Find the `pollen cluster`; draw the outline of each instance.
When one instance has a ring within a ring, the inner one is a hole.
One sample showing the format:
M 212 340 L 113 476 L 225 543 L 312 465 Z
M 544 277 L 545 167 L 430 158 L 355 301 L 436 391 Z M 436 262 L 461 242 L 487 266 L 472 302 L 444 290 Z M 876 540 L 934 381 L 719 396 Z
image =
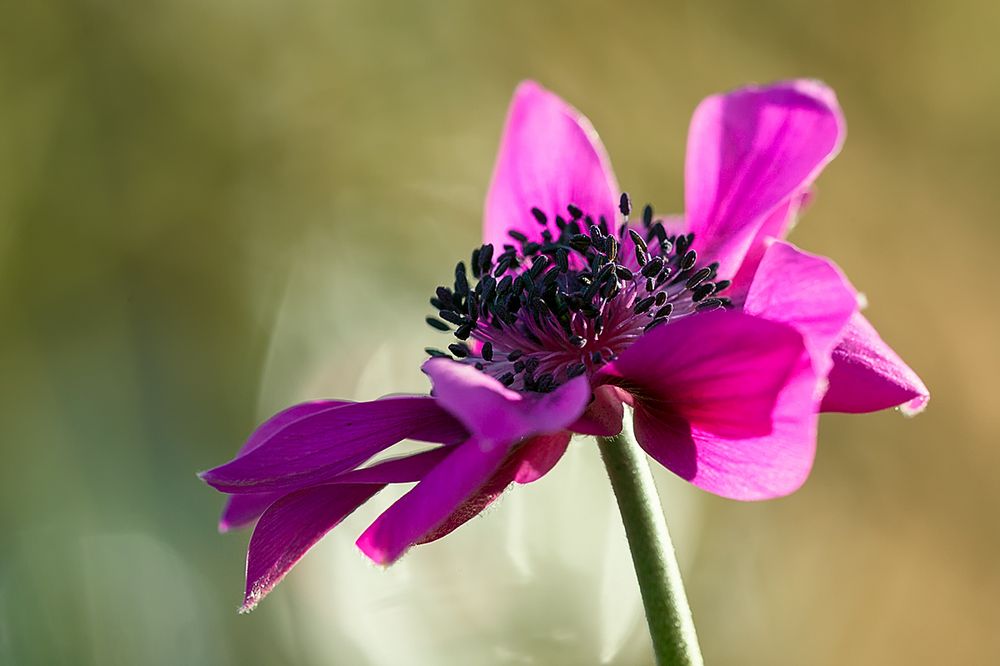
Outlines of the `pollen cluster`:
M 718 296 L 731 282 L 717 279 L 717 262 L 699 268 L 694 234 L 671 234 L 648 205 L 644 208 L 640 224 L 628 224 L 632 204 L 627 194 L 621 195 L 620 208 L 626 222 L 614 233 L 602 215 L 596 219 L 572 204 L 564 211 L 531 210 L 532 216 L 542 228 L 538 241 L 517 230 L 508 231 L 512 240 L 499 251 L 490 243 L 473 250 L 468 268 L 463 261 L 456 265 L 453 286 L 439 286 L 430 302 L 439 314 L 427 317 L 427 323 L 439 331 L 452 332 L 456 340 L 444 350 L 428 348 L 426 353 L 467 362 L 515 390 L 549 392 L 570 378 L 593 372 L 613 359 L 645 332 L 681 317 L 731 306 L 728 298 Z

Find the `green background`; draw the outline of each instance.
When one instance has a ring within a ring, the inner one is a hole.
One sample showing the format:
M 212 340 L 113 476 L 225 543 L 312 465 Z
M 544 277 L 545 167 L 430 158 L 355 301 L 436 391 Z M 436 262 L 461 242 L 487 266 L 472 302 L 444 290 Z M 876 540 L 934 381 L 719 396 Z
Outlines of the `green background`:
M 688 118 L 702 96 L 750 82 L 802 76 L 822 78 L 837 90 L 850 128 L 844 151 L 820 179 L 817 197 L 792 237 L 799 246 L 834 257 L 870 300 L 869 317 L 934 393 L 928 412 L 911 421 L 896 413 L 824 417 L 815 472 L 800 493 L 771 503 L 743 504 L 716 499 L 660 473 L 706 658 L 709 664 L 985 664 L 1000 661 L 999 450 L 997 269 L 1000 157 L 1000 4 L 985 1 L 839 2 L 530 3 L 38 0 L 0 4 L 0 664 L 510 664 L 649 663 L 642 626 L 606 603 L 633 583 L 626 569 L 619 584 L 585 570 L 593 554 L 582 546 L 549 565 L 546 525 L 527 531 L 538 566 L 521 579 L 489 556 L 506 557 L 513 497 L 454 537 L 411 554 L 418 576 L 380 591 L 343 582 L 381 574 L 348 550 L 364 519 L 330 536 L 253 615 L 237 616 L 246 536 L 215 533 L 220 498 L 193 475 L 228 458 L 260 419 L 292 401 L 324 395 L 363 398 L 426 386 L 416 368 L 424 345 L 440 342 L 422 323 L 427 297 L 478 240 L 482 204 L 509 95 L 520 78 L 536 78 L 588 114 L 608 147 L 621 185 L 666 212 L 682 207 L 682 168 Z M 608 486 L 587 466 L 589 476 L 553 475 L 549 499 L 523 505 L 534 516 L 567 522 L 566 545 L 590 531 L 597 546 L 619 535 L 585 511 L 588 501 L 608 504 Z M 611 621 L 624 622 L 617 648 L 596 648 L 576 633 Z M 594 604 L 563 593 L 593 574 L 607 589 Z M 597 459 L 595 447 L 581 440 L 578 455 Z

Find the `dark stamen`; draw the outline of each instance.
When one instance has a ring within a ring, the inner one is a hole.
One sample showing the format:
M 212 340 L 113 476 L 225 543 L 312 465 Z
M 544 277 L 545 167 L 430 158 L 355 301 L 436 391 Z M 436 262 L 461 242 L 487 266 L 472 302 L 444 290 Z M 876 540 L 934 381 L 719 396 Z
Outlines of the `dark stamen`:
M 648 252 L 647 244 L 637 232 L 629 228 L 628 232 L 634 243 L 636 247 L 644 252 Z
M 636 303 L 633 309 L 635 314 L 641 314 L 647 311 L 651 308 L 657 298 L 651 296 L 642 299 Z
M 433 317 L 429 316 L 425 318 L 426 323 L 437 330 L 446 332 L 451 330 L 449 326 L 443 322 Z
M 632 208 L 631 199 L 627 193 L 622 193 L 619 204 L 619 209 L 623 216 L 627 217 L 630 215 Z
M 619 210 L 627 222 L 612 229 L 608 217 L 590 214 L 571 203 L 550 218 L 540 207 L 530 209 L 532 217 L 543 227 L 533 242 L 524 231 L 508 230 L 511 243 L 483 244 L 472 251 L 469 263 L 456 263 L 453 288 L 439 286 L 430 301 L 437 314 L 426 319 L 435 330 L 452 331 L 457 341 L 448 347 L 448 352 L 427 348 L 429 356 L 457 358 L 518 391 L 549 392 L 570 379 L 594 371 L 617 356 L 640 334 L 667 322 L 707 311 L 731 306 L 730 300 L 717 295 L 730 286 L 729 280 L 716 280 L 718 263 L 699 267 L 692 234 L 671 235 L 661 221 L 656 220 L 652 205 L 642 207 L 641 225 L 627 225 L 633 202 L 626 193 L 619 199 Z

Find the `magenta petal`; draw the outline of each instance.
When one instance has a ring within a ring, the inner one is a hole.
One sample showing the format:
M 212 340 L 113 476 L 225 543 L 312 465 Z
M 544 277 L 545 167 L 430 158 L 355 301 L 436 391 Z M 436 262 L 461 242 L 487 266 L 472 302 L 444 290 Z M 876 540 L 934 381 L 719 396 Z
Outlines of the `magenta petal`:
M 302 403 L 288 408 L 271 417 L 256 429 L 237 453 L 237 457 L 262 445 L 282 430 L 301 418 L 332 408 L 353 404 L 349 401 L 319 400 Z M 285 492 L 237 495 L 228 497 L 218 525 L 219 532 L 225 532 L 246 526 L 258 518 L 274 501 L 283 496 Z
M 831 354 L 835 346 L 843 336 L 847 324 L 858 309 L 856 292 L 836 265 L 828 259 L 805 252 L 786 242 L 776 241 L 768 247 L 761 260 L 746 298 L 743 309 L 748 314 L 792 325 L 801 333 L 818 377 L 826 377 L 832 364 Z
M 386 460 L 362 469 L 357 469 L 340 474 L 330 479 L 328 483 L 343 484 L 347 483 L 368 484 L 408 483 L 418 481 L 448 454 L 450 447 L 440 447 L 426 451 Z M 224 532 L 246 526 L 253 522 L 272 504 L 289 493 L 284 491 L 266 493 L 230 495 L 219 524 L 219 530 Z
M 306 488 L 284 496 L 271 505 L 263 514 L 255 527 L 248 549 L 245 598 L 241 611 L 245 613 L 254 608 L 317 541 L 352 512 L 381 489 L 381 485 L 352 485 L 323 485 Z
M 388 398 L 364 403 L 355 403 L 318 412 L 297 420 L 256 448 L 221 466 L 201 474 L 202 479 L 219 490 L 232 493 L 257 493 L 282 490 L 289 491 L 308 485 L 325 482 L 342 472 L 355 467 L 380 451 L 406 438 L 449 444 L 460 441 L 467 436 L 465 429 L 429 396 Z
M 560 432 L 577 419 L 586 407 L 590 397 L 590 387 L 585 377 L 575 378 L 548 394 L 526 394 L 509 390 L 493 378 L 466 364 L 444 359 L 430 359 L 422 368 L 432 379 L 436 401 L 466 426 L 472 437 L 457 447 L 416 486 L 385 511 L 358 540 L 358 547 L 375 562 L 386 565 L 399 558 L 409 547 L 433 534 L 468 501 L 484 489 L 508 458 L 508 453 L 527 437 Z M 533 473 L 525 468 L 523 474 L 529 477 Z
M 362 470 L 356 470 L 340 476 L 330 483 L 298 490 L 275 499 L 263 513 L 253 533 L 248 551 L 247 566 L 246 595 L 242 611 L 249 611 L 267 594 L 318 540 L 358 507 L 385 487 L 386 483 L 406 483 L 420 480 L 454 450 L 448 446 L 434 449 L 399 458 L 383 461 Z M 234 498 L 238 501 L 256 496 L 245 495 Z
M 567 450 L 571 437 L 570 433 L 564 431 L 558 433 L 536 436 L 523 443 L 512 453 L 510 463 L 513 469 L 513 480 L 520 484 L 532 483 L 547 474 L 558 462 Z
M 811 467 L 815 448 L 817 379 L 801 335 L 788 325 L 734 312 L 718 312 L 693 316 L 651 331 L 600 372 L 595 379 L 617 384 L 633 393 L 635 433 L 641 447 L 660 463 L 701 488 L 726 497 L 745 500 L 763 499 L 789 493 L 801 486 Z
M 318 400 L 301 403 L 285 409 L 271 417 L 258 426 L 238 452 L 237 457 L 262 445 L 291 424 L 305 417 L 334 408 L 355 404 L 350 401 L 330 400 Z
M 817 377 L 804 354 L 778 397 L 772 415 L 772 431 L 764 436 L 729 438 L 719 436 L 672 416 L 670 412 L 636 403 L 635 426 L 637 439 L 646 452 L 656 460 L 693 484 L 716 495 L 744 501 L 761 500 L 787 495 L 798 489 L 808 476 L 814 460 L 818 417 L 815 393 Z
M 529 439 L 512 451 L 502 466 L 470 497 L 460 505 L 437 527 L 418 541 L 419 544 L 426 544 L 444 537 L 479 514 L 497 499 L 513 483 L 524 484 L 534 482 L 550 471 L 566 451 L 571 437 L 567 431 L 548 435 L 542 435 Z
M 696 110 L 690 128 L 685 169 L 686 216 L 690 230 L 696 234 L 698 253 L 720 262 L 719 274 L 734 275 L 766 216 L 797 192 L 808 186 L 839 150 L 845 134 L 845 125 L 833 91 L 817 81 L 798 80 L 762 87 L 752 87 L 706 98 Z
M 255 520 L 272 504 L 287 493 L 281 491 L 275 492 L 232 495 L 228 496 L 218 524 L 219 532 L 226 532 L 244 527 L 250 524 Z
M 777 399 L 805 352 L 802 336 L 793 327 L 736 312 L 720 311 L 690 316 L 651 330 L 595 375 L 595 384 L 614 384 L 633 394 L 635 408 L 666 412 L 706 431 L 727 437 L 743 437 L 769 434 L 772 428 L 772 413 Z
M 551 393 L 543 394 L 520 393 L 506 388 L 500 382 L 468 365 L 437 357 L 426 362 L 422 368 L 433 382 L 433 394 L 440 405 L 462 423 L 478 440 L 481 447 L 488 448 L 498 444 L 512 444 L 529 435 L 563 430 L 577 419 L 588 405 L 591 395 L 589 384 L 584 376 L 570 380 Z
M 596 387 L 593 391 L 593 399 L 579 419 L 569 426 L 570 431 L 581 434 L 606 437 L 615 436 L 621 432 L 624 413 L 623 402 L 632 401 L 628 393 L 614 386 L 605 385 Z
M 857 313 L 852 318 L 842 339 L 833 352 L 833 368 L 829 375 L 829 388 L 821 404 L 822 411 L 856 413 L 870 412 L 897 406 L 910 415 L 918 413 L 925 408 L 929 400 L 929 391 L 921 380 L 881 338 L 875 329 L 862 314 Z
M 382 513 L 357 540 L 357 545 L 370 559 L 379 564 L 390 564 L 400 557 L 407 549 L 444 522 L 450 515 L 487 482 L 501 465 L 510 450 L 509 446 L 494 446 L 485 450 L 476 439 L 472 438 L 458 446 L 418 484 Z
M 810 471 L 814 454 L 817 416 L 816 377 L 802 335 L 786 324 L 734 312 L 719 312 L 693 316 L 652 330 L 600 372 L 594 380 L 612 382 L 632 392 L 636 440 L 649 455 L 681 477 L 706 490 L 725 497 L 744 500 L 764 499 L 790 493 L 799 487 Z
M 508 232 L 515 229 L 534 241 L 540 239 L 543 227 L 532 217 L 531 210 L 535 206 L 547 214 L 554 236 L 560 235 L 554 224 L 555 215 L 566 216 L 567 205 L 574 204 L 596 220 L 604 215 L 609 225 L 616 225 L 616 208 L 618 189 L 607 155 L 594 129 L 585 117 L 554 94 L 530 80 L 520 84 L 515 92 L 508 114 L 485 206 L 484 227 L 484 243 L 492 243 L 498 248 L 511 241 Z
M 771 242 L 777 239 L 784 239 L 792 226 L 805 199 L 806 193 L 794 195 L 781 204 L 764 219 L 760 228 L 752 240 L 742 263 L 732 279 L 733 284 L 728 295 L 734 300 L 742 300 L 745 296 L 761 261 Z
M 407 483 L 415 482 L 420 480 L 451 453 L 453 447 L 443 446 L 421 452 L 384 460 L 365 468 L 352 470 L 339 475 L 330 481 L 330 483 L 359 483 L 374 484 Z

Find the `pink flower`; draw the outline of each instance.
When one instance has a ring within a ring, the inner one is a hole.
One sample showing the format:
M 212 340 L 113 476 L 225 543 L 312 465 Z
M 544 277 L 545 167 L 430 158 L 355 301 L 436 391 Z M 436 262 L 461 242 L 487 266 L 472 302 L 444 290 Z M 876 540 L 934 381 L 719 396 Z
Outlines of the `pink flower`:
M 898 405 L 913 413 L 927 404 L 927 389 L 858 312 L 858 294 L 830 260 L 802 251 L 782 240 L 816 176 L 840 149 L 845 129 L 835 97 L 828 88 L 814 81 L 792 81 L 710 97 L 699 106 L 692 121 L 686 166 L 686 216 L 657 219 L 650 206 L 632 221 L 630 199 L 619 192 L 606 154 L 588 120 L 557 97 L 531 81 L 519 85 L 511 107 L 485 209 L 484 244 L 456 268 L 454 284 L 437 289 L 429 324 L 456 337 L 445 352 L 432 349 L 424 370 L 434 386 L 430 396 L 390 397 L 366 403 L 322 401 L 293 406 L 260 425 L 234 460 L 202 474 L 204 481 L 230 496 L 219 526 L 223 531 L 258 520 L 249 546 L 245 610 L 254 607 L 321 536 L 389 483 L 417 483 L 359 536 L 358 547 L 376 563 L 391 564 L 411 546 L 440 538 L 480 512 L 511 484 L 536 481 L 557 463 L 574 433 L 609 436 L 620 432 L 625 404 L 633 406 L 636 439 L 652 458 L 702 489 L 738 500 L 760 500 L 792 493 L 805 481 L 813 461 L 819 411 L 867 412 Z M 438 445 L 415 455 L 364 466 L 373 456 L 406 438 Z

